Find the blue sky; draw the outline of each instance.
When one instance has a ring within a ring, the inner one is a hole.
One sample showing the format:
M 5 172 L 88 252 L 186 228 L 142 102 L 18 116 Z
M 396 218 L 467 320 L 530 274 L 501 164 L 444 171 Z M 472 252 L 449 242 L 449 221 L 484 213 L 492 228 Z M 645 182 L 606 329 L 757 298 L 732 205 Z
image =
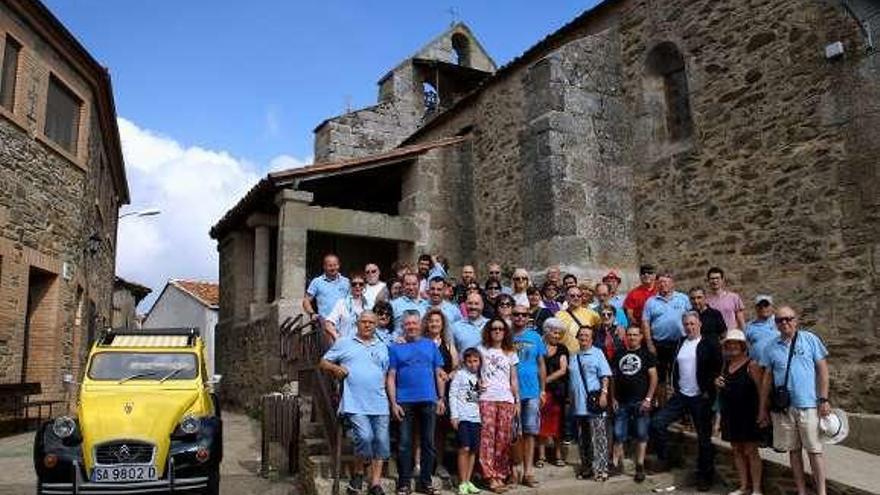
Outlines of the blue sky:
M 132 208 L 154 206 L 164 210 L 158 217 L 124 219 L 120 226 L 118 273 L 159 289 L 167 278 L 216 279 L 216 250 L 206 231 L 232 203 L 271 167 L 301 164 L 312 156 L 312 129 L 324 119 L 343 112 L 348 101 L 354 109 L 375 103 L 378 78 L 450 25 L 450 7 L 470 27 L 498 65 L 504 64 L 596 3 L 592 0 L 577 2 L 495 1 L 292 1 L 270 0 L 246 2 L 219 0 L 44 0 L 47 6 L 111 73 L 132 194 Z M 180 244 L 188 244 L 190 255 L 180 255 Z M 185 192 L 200 189 L 188 199 Z

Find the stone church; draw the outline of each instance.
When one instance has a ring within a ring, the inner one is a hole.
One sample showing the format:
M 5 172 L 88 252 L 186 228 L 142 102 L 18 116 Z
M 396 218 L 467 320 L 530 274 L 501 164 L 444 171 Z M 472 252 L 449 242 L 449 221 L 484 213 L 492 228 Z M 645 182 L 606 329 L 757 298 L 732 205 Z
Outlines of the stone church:
M 634 283 L 637 264 L 647 261 L 675 273 L 680 290 L 703 282 L 709 266 L 725 267 L 730 284 L 749 305 L 757 293 L 771 293 L 778 302 L 796 306 L 831 348 L 833 400 L 852 410 L 880 412 L 878 287 L 880 283 L 880 76 L 880 3 L 870 0 L 604 0 L 499 68 L 466 25 L 457 23 L 378 80 L 378 104 L 324 120 L 315 130 L 315 165 L 268 174 L 210 232 L 219 244 L 221 293 L 217 359 L 233 401 L 251 402 L 256 395 L 276 386 L 279 323 L 298 313 L 307 278 L 320 270 L 320 254 L 335 250 L 348 270 L 376 260 L 385 271 L 395 259 L 412 259 L 420 252 L 443 253 L 456 271 L 467 262 L 482 268 L 491 260 L 541 273 L 551 264 L 592 279 L 612 267 L 622 271 L 627 285 Z

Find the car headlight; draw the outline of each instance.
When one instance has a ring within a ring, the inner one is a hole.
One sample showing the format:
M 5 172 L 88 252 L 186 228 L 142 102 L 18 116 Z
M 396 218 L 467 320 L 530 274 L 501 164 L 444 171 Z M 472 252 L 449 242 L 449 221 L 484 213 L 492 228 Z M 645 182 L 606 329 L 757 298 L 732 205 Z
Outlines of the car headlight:
M 55 419 L 52 426 L 53 433 L 58 437 L 62 439 L 66 439 L 73 435 L 76 429 L 76 422 L 70 417 L 66 416 L 62 416 Z
M 193 416 L 189 415 L 184 417 L 180 424 L 180 429 L 183 433 L 188 434 L 194 434 L 198 432 L 200 427 L 200 423 L 198 419 Z

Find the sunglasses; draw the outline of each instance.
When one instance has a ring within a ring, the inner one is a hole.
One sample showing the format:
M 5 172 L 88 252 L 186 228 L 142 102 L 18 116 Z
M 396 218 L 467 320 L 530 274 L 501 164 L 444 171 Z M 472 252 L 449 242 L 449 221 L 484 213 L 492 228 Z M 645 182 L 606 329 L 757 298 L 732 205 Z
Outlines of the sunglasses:
M 378 273 L 378 270 L 377 269 L 374 269 L 370 270 L 366 270 L 366 273 Z
M 501 272 L 499 271 L 489 271 L 488 273 L 491 275 L 500 275 Z
M 529 280 L 525 277 L 513 277 L 512 279 L 515 281 L 522 281 Z
M 794 317 L 776 317 L 775 320 L 776 323 L 788 323 L 796 320 L 798 318 Z
M 508 302 L 498 303 L 499 308 L 500 307 L 512 307 L 513 305 L 513 304 Z
M 500 290 L 500 287 L 487 287 L 486 290 L 489 291 L 496 291 Z
M 614 313 L 610 312 L 602 312 L 602 316 L 605 317 L 609 317 L 614 316 Z
M 362 287 L 366 284 L 363 282 L 351 282 L 351 286 L 356 287 Z
M 384 316 L 390 316 L 391 313 L 387 311 L 376 311 L 375 313 L 376 315 L 381 317 Z
M 528 313 L 516 312 L 512 314 L 512 316 L 517 317 L 528 317 L 529 315 Z
M 490 331 L 495 332 L 504 332 L 506 328 L 502 327 L 496 327 L 494 326 L 490 328 Z

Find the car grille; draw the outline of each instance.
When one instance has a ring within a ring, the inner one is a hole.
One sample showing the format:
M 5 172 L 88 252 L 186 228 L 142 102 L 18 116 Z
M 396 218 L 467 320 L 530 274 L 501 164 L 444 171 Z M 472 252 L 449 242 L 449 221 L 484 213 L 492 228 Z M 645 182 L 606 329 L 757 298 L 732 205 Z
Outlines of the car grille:
M 134 441 L 118 441 L 105 443 L 100 445 L 95 448 L 95 459 L 97 464 L 123 464 L 148 463 L 152 461 L 155 446 L 149 443 Z

